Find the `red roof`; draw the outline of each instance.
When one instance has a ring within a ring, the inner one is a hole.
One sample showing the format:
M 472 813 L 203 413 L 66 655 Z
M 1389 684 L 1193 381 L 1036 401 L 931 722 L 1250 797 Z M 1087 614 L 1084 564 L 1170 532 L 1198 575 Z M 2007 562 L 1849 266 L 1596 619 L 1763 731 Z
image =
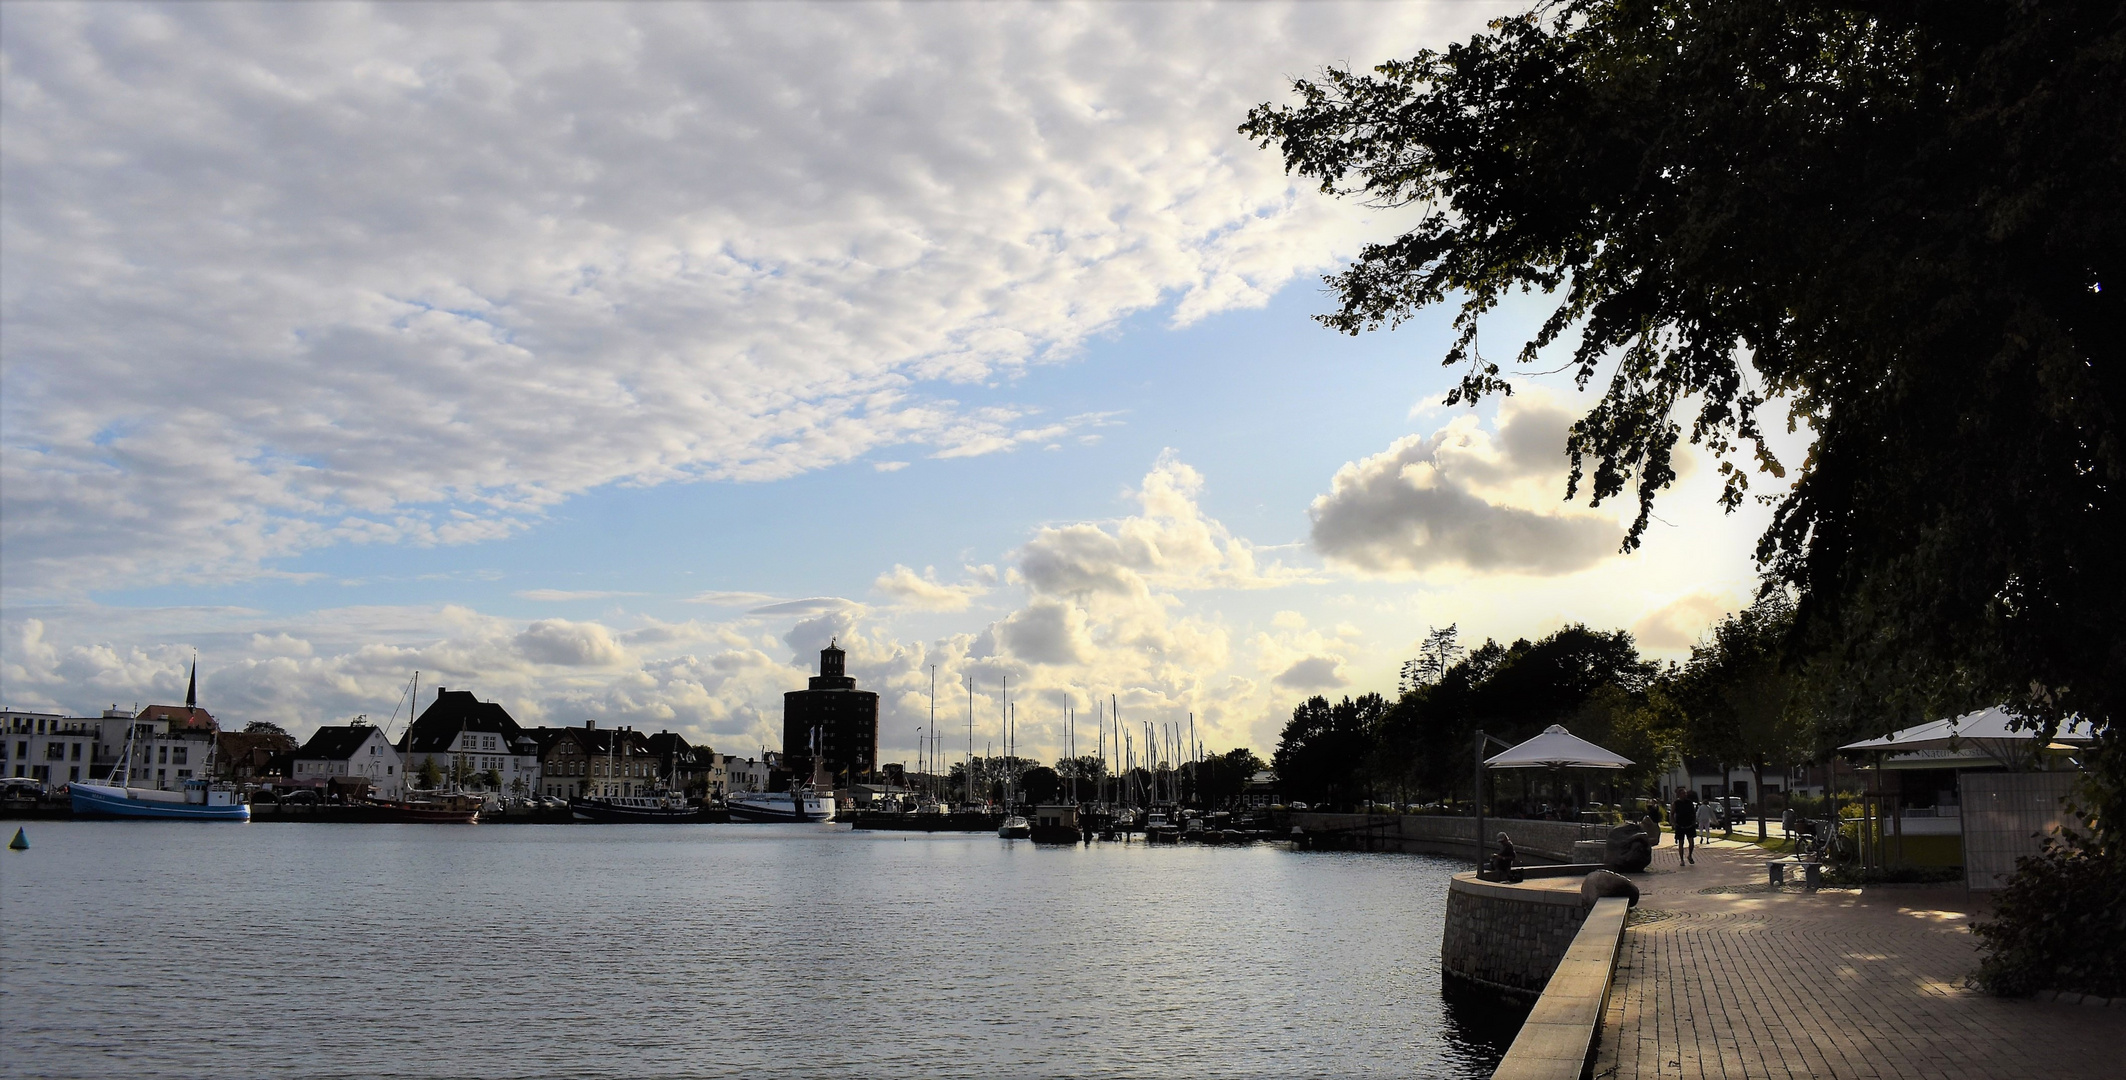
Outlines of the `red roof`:
M 191 730 L 219 730 L 213 715 L 203 709 L 178 705 L 149 705 L 134 718 L 139 721 L 169 721 L 174 729 Z

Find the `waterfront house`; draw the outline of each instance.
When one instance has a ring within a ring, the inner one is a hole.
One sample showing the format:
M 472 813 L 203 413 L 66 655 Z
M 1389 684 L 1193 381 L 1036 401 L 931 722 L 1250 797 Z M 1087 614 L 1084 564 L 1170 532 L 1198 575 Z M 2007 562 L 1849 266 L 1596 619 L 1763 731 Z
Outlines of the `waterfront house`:
M 352 797 L 365 792 L 377 798 L 396 801 L 404 796 L 404 779 L 398 754 L 379 728 L 360 722 L 320 727 L 294 755 L 290 778 L 292 783 L 336 787 Z
M 0 709 L 0 729 L 4 729 L 5 737 L 0 743 L 0 776 L 31 779 L 54 785 L 90 778 L 100 728 L 95 720 L 67 717 L 59 714 Z
M 643 795 L 654 788 L 661 773 L 658 758 L 651 751 L 649 738 L 627 727 L 600 729 L 593 720 L 578 728 L 545 729 L 555 733 L 540 760 L 541 778 L 539 793 L 564 798 L 584 796 L 627 797 Z
M 756 792 L 768 790 L 772 766 L 763 760 L 748 758 L 726 757 L 723 762 L 726 786 L 725 793 L 740 792 Z
M 396 748 L 409 787 L 416 787 L 424 769 L 432 769 L 446 784 L 468 790 L 529 795 L 540 790 L 540 746 L 499 703 L 479 701 L 472 693 L 438 687 L 435 701 L 412 722 Z
M 723 758 L 708 747 L 692 747 L 680 734 L 664 731 L 648 737 L 647 745 L 658 763 L 659 774 L 667 779 L 673 790 L 681 792 L 692 798 L 719 797 L 724 793 L 726 780 L 722 764 Z

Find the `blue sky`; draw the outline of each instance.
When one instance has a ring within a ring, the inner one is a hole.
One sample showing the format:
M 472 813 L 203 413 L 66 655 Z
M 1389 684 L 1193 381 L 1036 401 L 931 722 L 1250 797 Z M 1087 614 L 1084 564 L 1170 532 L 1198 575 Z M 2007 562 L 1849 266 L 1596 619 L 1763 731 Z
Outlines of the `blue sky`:
M 781 702 L 827 639 L 842 639 L 859 679 L 885 693 L 889 761 L 926 717 L 929 676 L 1023 686 L 1026 741 L 1043 754 L 1061 747 L 1063 710 L 1116 694 L 1131 719 L 1196 722 L 1212 746 L 1273 747 L 1279 721 L 1305 694 L 1383 690 L 1426 627 L 1457 622 L 1468 637 L 1538 635 L 1573 620 L 1634 629 L 1650 652 L 1673 657 L 1748 592 L 1760 507 L 1723 518 L 1694 456 L 1642 554 L 1617 556 L 1618 508 L 1563 503 L 1563 428 L 1586 402 L 1555 376 L 1475 411 L 1442 409 L 1445 311 L 1353 339 L 1320 328 L 1321 275 L 1404 219 L 1297 186 L 1232 127 L 1293 74 L 1444 45 L 1510 5 L 659 5 L 226 8 L 110 5 L 0 8 L 6 86 L 0 88 L 0 436 L 0 690 L 9 706 L 77 711 L 172 697 L 197 649 L 207 704 L 230 720 L 273 719 L 297 731 L 389 708 L 410 672 L 502 702 L 528 722 L 607 721 L 678 730 L 734 753 L 773 743 Z M 1485 324 L 1494 353 L 1519 343 L 1542 303 L 1530 297 Z

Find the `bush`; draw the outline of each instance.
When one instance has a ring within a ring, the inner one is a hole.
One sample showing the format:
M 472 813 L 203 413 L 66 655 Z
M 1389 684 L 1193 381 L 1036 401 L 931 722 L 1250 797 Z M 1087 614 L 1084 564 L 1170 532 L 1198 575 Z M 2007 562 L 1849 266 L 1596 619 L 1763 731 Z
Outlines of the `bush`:
M 2105 997 L 2126 996 L 2126 863 L 2116 847 L 2102 845 L 2073 832 L 2045 841 L 2040 855 L 2019 858 L 2015 874 L 1997 896 L 1991 919 L 1973 924 L 1984 955 L 1976 979 L 1987 992 L 2007 996 L 2022 996 L 2042 990 L 2068 991 Z

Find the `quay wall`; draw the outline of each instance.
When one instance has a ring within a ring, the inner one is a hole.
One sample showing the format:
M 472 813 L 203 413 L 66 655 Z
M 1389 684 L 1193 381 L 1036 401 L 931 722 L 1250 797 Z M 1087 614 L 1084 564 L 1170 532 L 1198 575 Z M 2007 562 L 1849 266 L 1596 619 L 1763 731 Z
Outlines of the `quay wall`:
M 1411 814 L 1352 814 L 1289 812 L 1281 829 L 1301 828 L 1309 845 L 1359 850 L 1412 852 L 1475 857 L 1474 819 L 1470 817 Z M 1574 862 L 1574 842 L 1603 837 L 1605 827 L 1544 820 L 1485 818 L 1486 834 L 1509 833 L 1523 861 Z
M 1581 898 L 1579 877 L 1533 879 L 1515 884 L 1479 881 L 1473 873 L 1456 874 L 1450 885 L 1442 949 L 1442 966 L 1447 977 L 1518 1000 L 1534 1001 L 1541 993 L 1582 927 L 1588 911 Z

